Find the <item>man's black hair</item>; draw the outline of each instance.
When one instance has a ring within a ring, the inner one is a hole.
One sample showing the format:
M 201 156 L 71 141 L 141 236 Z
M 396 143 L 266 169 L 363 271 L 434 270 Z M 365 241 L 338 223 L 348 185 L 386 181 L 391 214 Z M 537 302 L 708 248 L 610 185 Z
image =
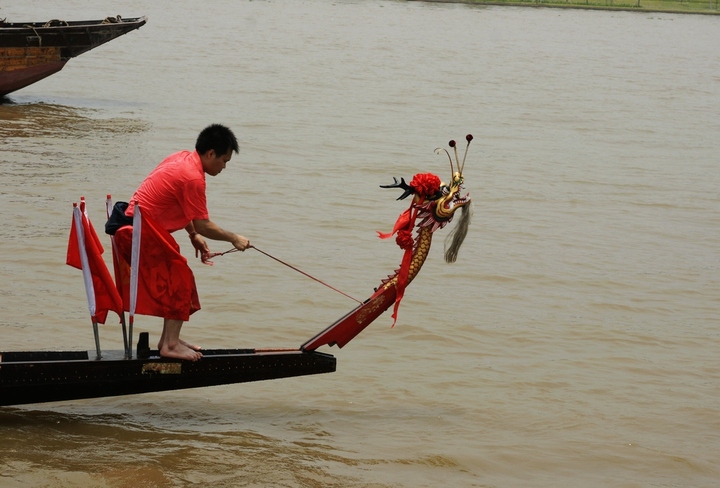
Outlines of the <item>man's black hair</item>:
M 201 155 L 212 149 L 214 150 L 217 156 L 223 155 L 232 149 L 236 153 L 240 152 L 237 140 L 232 131 L 227 127 L 220 124 L 212 124 L 201 131 L 197 139 L 195 147 L 196 151 Z

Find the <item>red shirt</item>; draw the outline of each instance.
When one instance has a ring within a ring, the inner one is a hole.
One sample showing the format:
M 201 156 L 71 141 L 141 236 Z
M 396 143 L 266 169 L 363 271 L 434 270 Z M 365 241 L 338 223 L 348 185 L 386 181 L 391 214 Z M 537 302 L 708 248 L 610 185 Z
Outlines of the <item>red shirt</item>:
M 147 214 L 169 232 L 173 232 L 184 228 L 193 220 L 202 220 L 209 219 L 206 198 L 206 184 L 205 175 L 198 151 L 181 151 L 169 156 L 158 165 L 141 184 L 129 204 L 126 215 L 131 216 L 134 212 L 134 202 L 138 200 L 143 212 Z

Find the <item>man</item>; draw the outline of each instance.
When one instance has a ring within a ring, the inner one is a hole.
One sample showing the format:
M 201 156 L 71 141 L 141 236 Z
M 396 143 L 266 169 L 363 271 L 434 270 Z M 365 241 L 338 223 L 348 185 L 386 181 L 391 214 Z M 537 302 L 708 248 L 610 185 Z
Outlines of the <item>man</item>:
M 125 213 L 127 217 L 133 217 L 136 201 L 142 212 L 142 225 L 161 228 L 154 236 L 142 231 L 137 313 L 164 317 L 163 330 L 157 347 L 161 356 L 197 361 L 203 356 L 199 348 L 180 339 L 180 332 L 184 321 L 189 320 L 189 315 L 200 309 L 194 278 L 185 258 L 180 255 L 178 243 L 168 234 L 185 229 L 197 254 L 205 264 L 209 255 L 209 248 L 204 238 L 228 242 L 242 252 L 250 246 L 246 237 L 225 230 L 209 219 L 206 201 L 206 175 L 216 176 L 225 168 L 234 153 L 239 153 L 238 142 L 230 129 L 220 124 L 214 124 L 205 128 L 198 136 L 194 152 L 182 151 L 169 156 L 157 166 L 141 184 L 131 200 Z M 132 238 L 132 227 L 126 225 L 115 232 L 116 245 L 129 264 Z M 147 299 L 152 305 L 140 308 Z

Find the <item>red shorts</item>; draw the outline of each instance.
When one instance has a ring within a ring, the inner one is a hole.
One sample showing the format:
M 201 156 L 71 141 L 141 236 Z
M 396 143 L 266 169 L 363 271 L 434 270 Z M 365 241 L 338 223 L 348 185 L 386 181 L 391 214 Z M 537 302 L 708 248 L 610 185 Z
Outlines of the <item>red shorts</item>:
M 189 320 L 190 315 L 201 308 L 194 277 L 185 257 L 181 256 L 179 246 L 170 234 L 144 214 L 142 224 L 136 308 L 135 313 L 185 321 Z M 129 299 L 130 269 L 133 230 L 132 226 L 125 226 L 117 230 L 114 237 L 121 263 L 122 289 L 123 300 L 127 311 L 130 303 Z

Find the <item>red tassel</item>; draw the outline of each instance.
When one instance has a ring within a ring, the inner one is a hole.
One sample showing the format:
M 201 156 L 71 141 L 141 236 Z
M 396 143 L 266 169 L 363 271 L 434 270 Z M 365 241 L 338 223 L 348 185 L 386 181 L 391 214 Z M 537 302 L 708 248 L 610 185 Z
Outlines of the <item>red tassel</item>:
M 410 208 L 402 213 L 398 218 L 393 228 L 392 232 L 388 233 L 382 233 L 379 231 L 377 231 L 378 235 L 381 239 L 387 239 L 391 237 L 399 230 L 405 228 L 409 225 L 410 221 Z

